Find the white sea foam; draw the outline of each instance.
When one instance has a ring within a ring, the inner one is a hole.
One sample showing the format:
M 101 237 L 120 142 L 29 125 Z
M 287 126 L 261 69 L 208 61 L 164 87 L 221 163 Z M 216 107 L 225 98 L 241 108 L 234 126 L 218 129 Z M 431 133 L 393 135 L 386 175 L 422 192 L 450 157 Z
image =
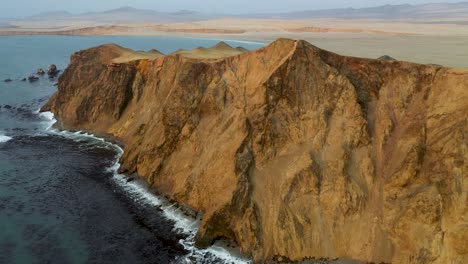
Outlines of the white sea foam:
M 200 224 L 200 217 L 197 218 L 189 216 L 178 206 L 155 194 L 143 180 L 137 179 L 129 182 L 127 176 L 117 173 L 120 166 L 119 161 L 124 152 L 122 148 L 116 144 L 107 141 L 92 134 L 84 133 L 81 131 L 74 132 L 66 131 L 60 131 L 52 127 L 56 121 L 52 112 L 46 112 L 38 114 L 44 119 L 45 127 L 48 133 L 69 138 L 76 141 L 83 141 L 81 140 L 93 141 L 99 144 L 103 144 L 107 147 L 114 149 L 117 153 L 116 162 L 106 170 L 114 174 L 113 179 L 135 202 L 141 203 L 161 208 L 164 216 L 174 222 L 174 232 L 181 232 L 188 237 L 178 242 L 189 252 L 184 258 L 177 260 L 177 263 L 192 263 L 194 259 L 206 262 L 205 255 L 208 254 L 227 263 L 233 263 L 238 264 L 251 263 L 251 261 L 246 259 L 236 250 L 228 249 L 227 242 L 219 241 L 207 249 L 196 249 L 194 239 Z
M 0 143 L 3 143 L 8 141 L 14 138 L 4 135 L 1 131 L 0 133 Z
M 201 221 L 200 217 L 196 218 L 187 215 L 175 204 L 169 202 L 165 199 L 154 194 L 145 182 L 139 179 L 128 182 L 126 176 L 118 173 L 120 165 L 117 161 L 109 170 L 114 173 L 114 180 L 129 194 L 133 197 L 136 202 L 143 203 L 161 208 L 164 216 L 174 222 L 174 231 L 184 233 L 188 237 L 180 242 L 189 253 L 184 259 L 180 259 L 178 263 L 192 263 L 190 258 L 203 258 L 208 253 L 218 259 L 222 259 L 227 263 L 234 263 L 238 264 L 245 263 L 250 263 L 252 262 L 244 258 L 235 250 L 227 250 L 227 244 L 221 241 L 206 249 L 197 249 L 194 244 L 194 239 Z M 120 152 L 119 156 L 124 152 Z
M 57 121 L 54 117 L 54 114 L 51 112 L 45 112 L 39 113 L 39 110 L 36 111 L 36 112 L 43 121 L 44 128 L 46 131 L 50 131 L 51 130 L 53 126 Z

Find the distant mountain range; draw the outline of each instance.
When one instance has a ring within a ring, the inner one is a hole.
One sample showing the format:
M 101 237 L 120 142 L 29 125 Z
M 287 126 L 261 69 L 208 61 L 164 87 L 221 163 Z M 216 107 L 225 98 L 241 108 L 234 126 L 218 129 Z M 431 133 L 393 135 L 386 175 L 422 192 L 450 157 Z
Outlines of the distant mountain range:
M 292 12 L 271 14 L 261 14 L 247 15 L 247 17 L 252 17 L 296 19 L 323 18 L 356 19 L 431 19 L 440 19 L 460 17 L 468 18 L 468 2 L 462 2 L 458 3 L 441 3 L 417 5 L 411 5 L 407 4 L 399 5 L 386 5 L 374 7 L 357 9 L 353 8 L 346 8 L 319 10 Z
M 138 9 L 131 7 L 123 7 L 102 12 L 91 12 L 79 14 L 74 14 L 64 11 L 59 11 L 43 13 L 25 18 L 6 21 L 0 19 L 0 27 L 13 26 L 17 25 L 34 24 L 56 23 L 62 25 L 72 22 L 78 22 L 103 24 L 146 23 L 166 23 L 187 22 L 205 20 L 224 17 L 245 18 L 253 18 L 286 19 L 290 20 L 328 18 L 343 19 L 372 19 L 413 21 L 417 23 L 431 22 L 468 24 L 468 2 L 462 2 L 458 3 L 445 3 L 414 5 L 388 5 L 366 8 L 345 8 L 291 12 L 263 14 L 250 14 L 240 15 L 218 14 L 204 14 L 192 11 L 186 10 L 175 12 L 162 12 L 151 10 Z
M 7 22 L 1 21 L 0 21 L 0 28 L 8 28 L 12 26 Z
M 61 11 L 41 13 L 40 14 L 28 17 L 26 20 L 80 20 L 109 23 L 128 22 L 153 22 L 164 23 L 201 20 L 210 18 L 213 16 L 206 15 L 192 11 L 185 10 L 174 12 L 162 12 L 151 10 L 138 9 L 131 7 L 122 7 L 119 8 L 101 12 L 91 12 L 79 14 L 73 14 L 66 11 Z

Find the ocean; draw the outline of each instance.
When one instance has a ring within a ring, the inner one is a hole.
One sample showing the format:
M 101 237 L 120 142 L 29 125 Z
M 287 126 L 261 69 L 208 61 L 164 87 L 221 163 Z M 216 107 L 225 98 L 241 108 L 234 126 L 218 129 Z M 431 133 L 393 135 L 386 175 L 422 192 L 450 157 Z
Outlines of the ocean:
M 192 242 L 199 223 L 199 219 L 185 215 L 180 208 L 154 193 L 143 181 L 137 179 L 130 181 L 127 176 L 118 174 L 118 159 L 122 153 L 121 147 L 93 136 L 86 132 L 75 132 L 61 131 L 53 127 L 55 120 L 52 113 L 39 113 L 39 109 L 56 90 L 56 79 L 50 80 L 44 76 L 35 82 L 21 81 L 40 68 L 46 69 L 49 64 L 56 64 L 61 71 L 67 66 L 71 54 L 79 50 L 107 43 L 113 43 L 136 50 L 157 49 L 166 54 L 180 49 L 214 46 L 219 40 L 167 37 L 126 37 L 30 36 L 0 37 L 0 263 L 224 263 L 250 263 L 248 259 L 238 253 L 237 248 L 225 241 L 220 241 L 208 249 L 196 249 Z M 229 45 L 255 49 L 261 47 L 264 43 L 226 41 Z M 9 78 L 12 82 L 3 82 Z

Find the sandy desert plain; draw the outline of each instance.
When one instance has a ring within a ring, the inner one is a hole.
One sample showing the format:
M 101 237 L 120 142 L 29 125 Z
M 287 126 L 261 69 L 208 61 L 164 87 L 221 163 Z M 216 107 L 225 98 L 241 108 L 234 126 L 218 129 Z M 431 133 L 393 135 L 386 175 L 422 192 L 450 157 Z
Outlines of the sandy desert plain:
M 87 19 L 66 19 L 41 17 L 40 19 L 26 19 L 9 22 L 11 26 L 0 28 L 0 35 L 103 35 L 156 36 L 163 35 L 218 39 L 223 40 L 227 39 L 262 42 L 268 43 L 279 38 L 303 39 L 318 47 L 344 55 L 371 58 L 377 58 L 383 55 L 388 55 L 396 59 L 426 64 L 438 64 L 450 67 L 461 68 L 468 68 L 468 17 L 450 17 L 434 19 L 354 19 L 332 18 L 299 19 L 269 18 L 227 17 L 216 17 L 193 21 L 163 21 L 145 22 L 128 20 L 121 22 L 98 21 Z

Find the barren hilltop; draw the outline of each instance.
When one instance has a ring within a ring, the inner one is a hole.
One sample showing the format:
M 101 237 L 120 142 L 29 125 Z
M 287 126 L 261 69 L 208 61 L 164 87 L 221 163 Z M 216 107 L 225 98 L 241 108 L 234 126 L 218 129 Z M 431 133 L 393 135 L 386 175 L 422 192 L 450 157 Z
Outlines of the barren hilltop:
M 203 247 L 220 238 L 228 238 L 238 243 L 243 252 L 252 256 L 257 263 L 272 260 L 299 260 L 317 258 L 346 258 L 379 263 L 468 263 L 467 180 L 467 152 L 468 72 L 448 68 L 397 61 L 375 60 L 341 56 L 318 48 L 304 41 L 281 39 L 259 50 L 248 52 L 221 44 L 209 49 L 177 52 L 173 54 L 137 54 L 116 45 L 105 45 L 74 53 L 68 67 L 60 78 L 58 91 L 41 110 L 54 112 L 62 128 L 81 129 L 110 135 L 125 142 L 125 152 L 121 160 L 121 172 L 140 175 L 154 188 L 181 203 L 204 213 L 202 223 L 196 238 L 197 245 Z

